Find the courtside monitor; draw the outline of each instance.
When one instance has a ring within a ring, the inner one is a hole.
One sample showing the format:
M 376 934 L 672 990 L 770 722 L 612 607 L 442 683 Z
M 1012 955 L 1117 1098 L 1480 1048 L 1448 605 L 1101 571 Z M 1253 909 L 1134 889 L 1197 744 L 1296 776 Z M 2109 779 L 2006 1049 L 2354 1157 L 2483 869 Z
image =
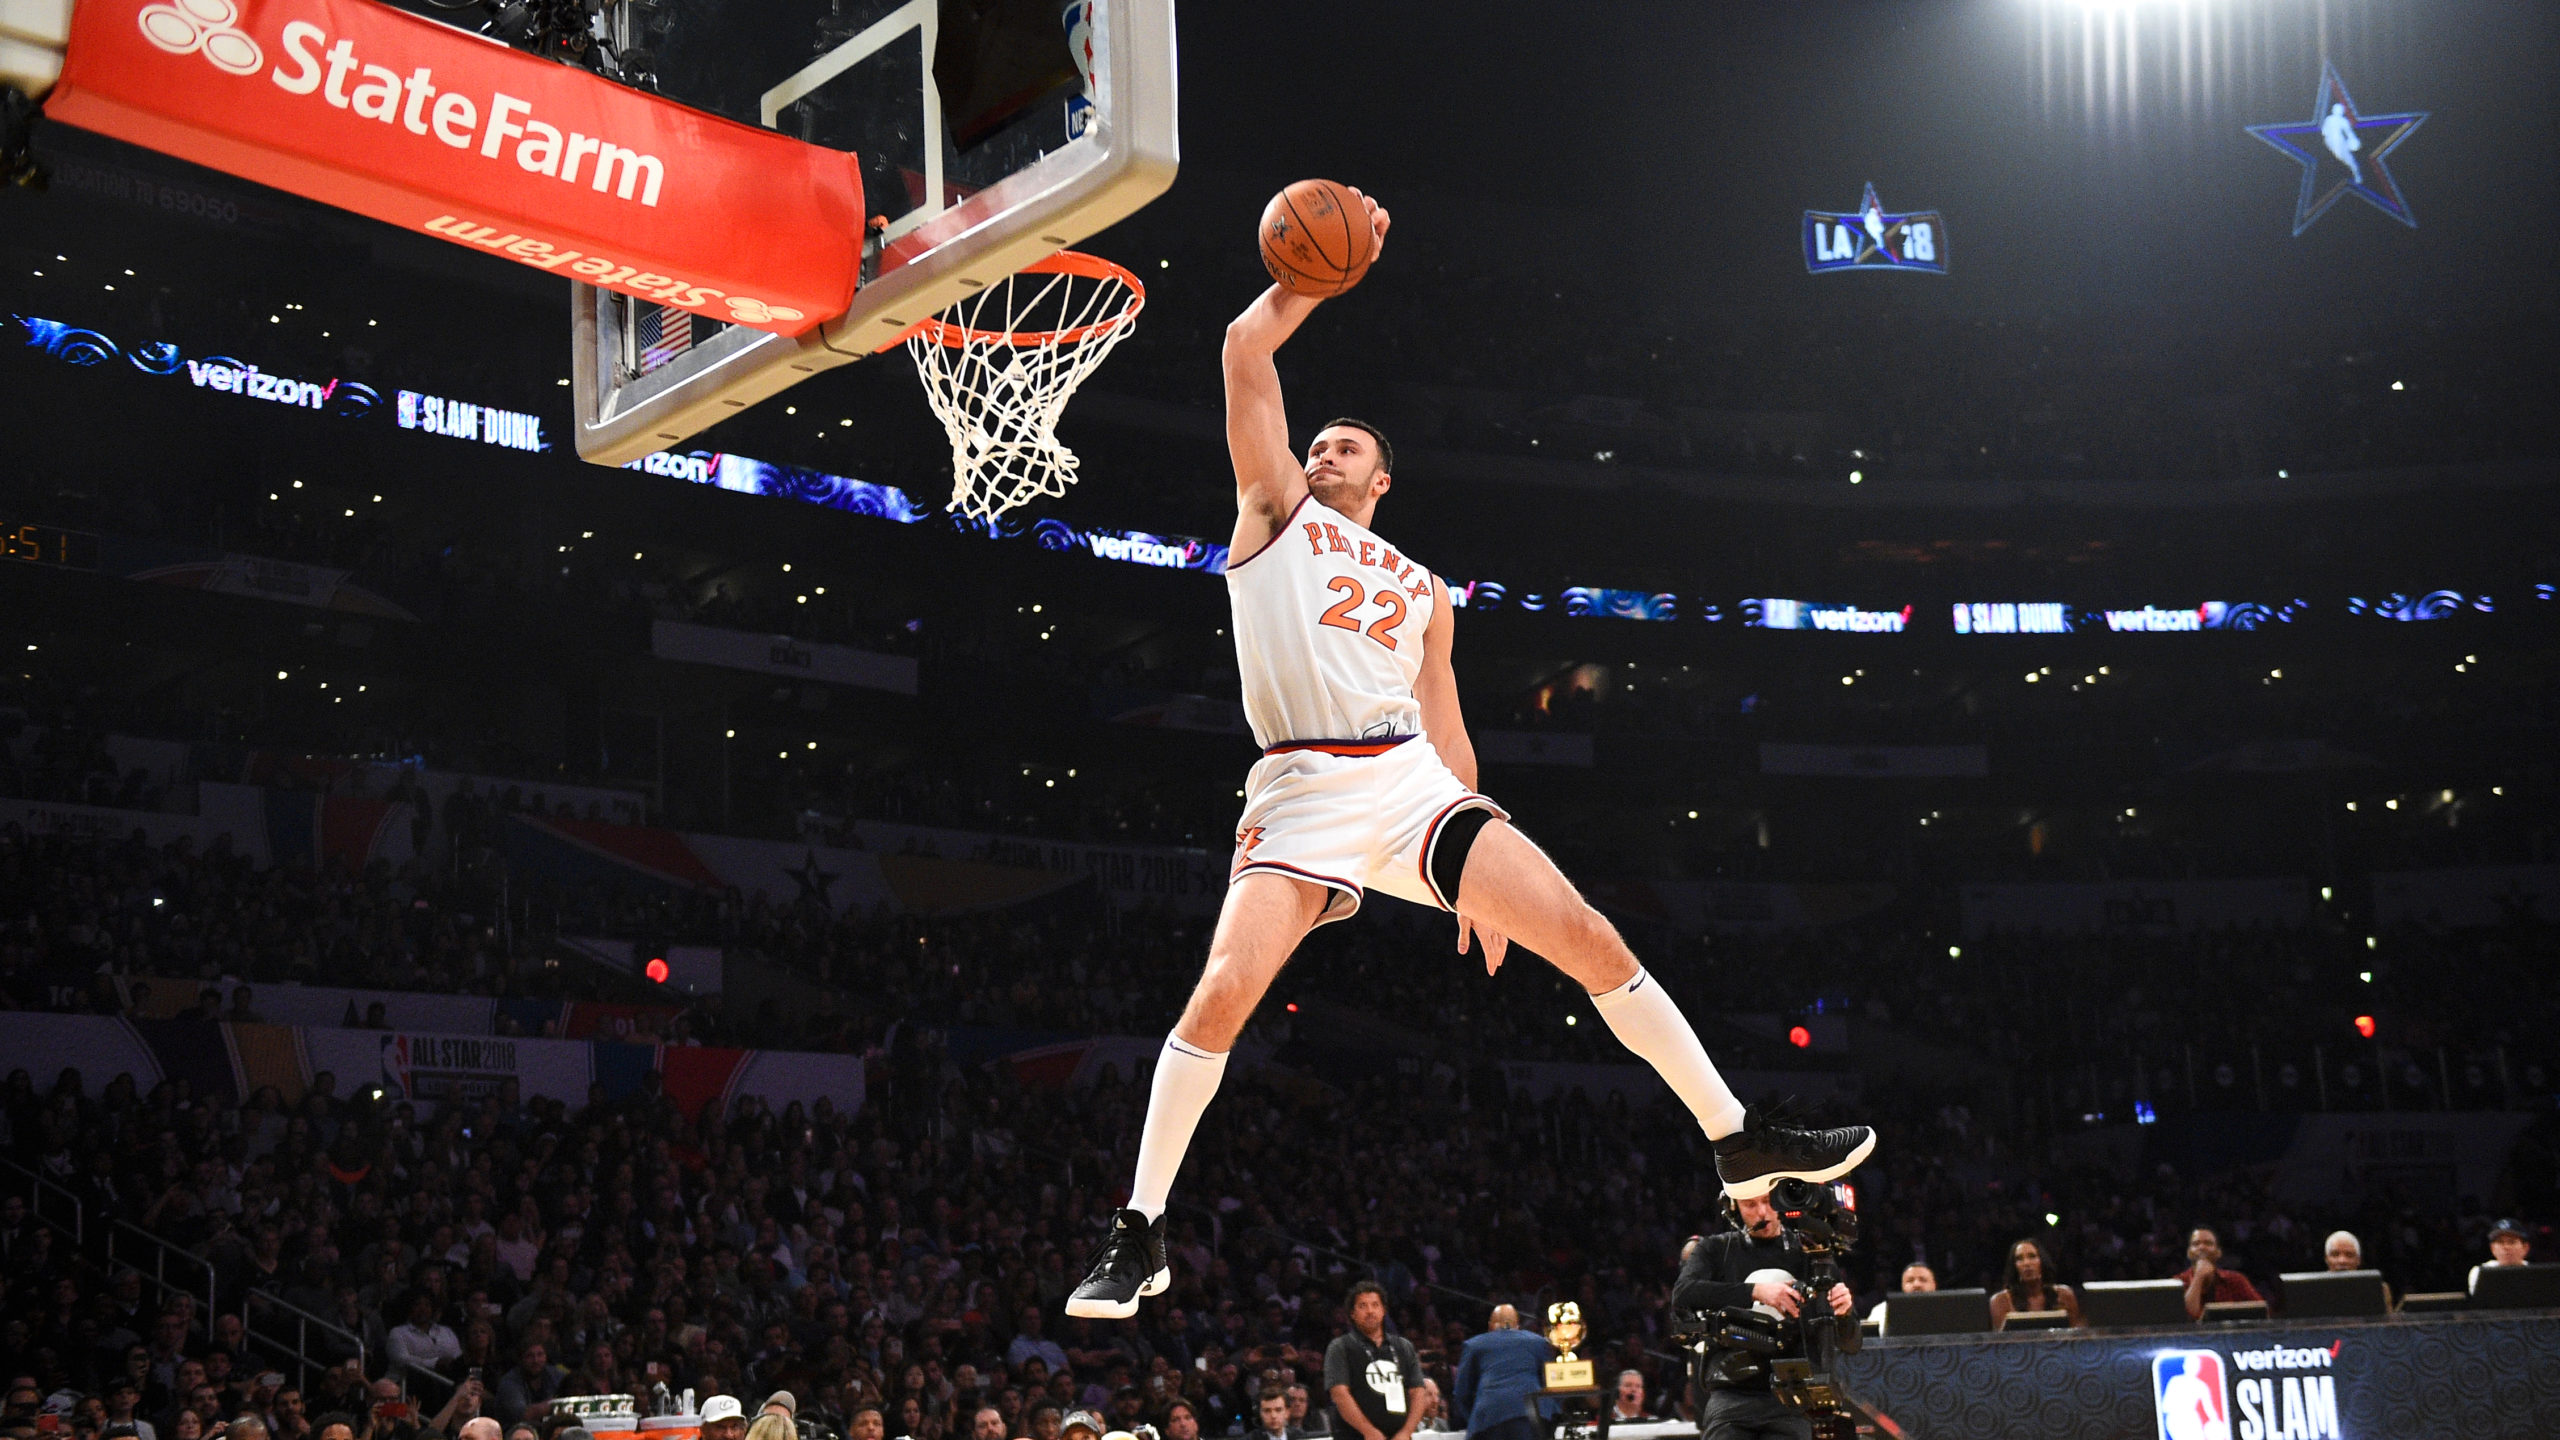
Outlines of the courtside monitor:
M 2286 1273 L 2279 1276 L 2287 1319 L 2378 1317 L 2389 1314 L 2388 1290 L 2378 1270 L 2356 1270 L 2339 1272 L 2322 1271 Z
M 2079 1291 L 2084 1319 L 2093 1327 L 2135 1327 L 2185 1325 L 2192 1322 L 2185 1305 L 2185 1285 L 2174 1279 L 2136 1281 L 2093 1281 L 2084 1283 Z
M 2003 1333 L 2063 1330 L 2071 1328 L 2069 1313 L 2059 1310 L 2040 1310 L 2036 1311 L 2013 1311 L 1999 1327 Z
M 2560 1308 L 2560 1264 L 2530 1264 L 2513 1266 L 2482 1265 L 2477 1271 L 2472 1288 L 2472 1307 L 2484 1309 Z
M 1922 1292 L 1897 1293 L 1889 1298 L 1885 1332 L 1892 1337 L 1927 1335 L 1988 1333 L 1992 1328 L 1988 1292 L 1980 1287 Z

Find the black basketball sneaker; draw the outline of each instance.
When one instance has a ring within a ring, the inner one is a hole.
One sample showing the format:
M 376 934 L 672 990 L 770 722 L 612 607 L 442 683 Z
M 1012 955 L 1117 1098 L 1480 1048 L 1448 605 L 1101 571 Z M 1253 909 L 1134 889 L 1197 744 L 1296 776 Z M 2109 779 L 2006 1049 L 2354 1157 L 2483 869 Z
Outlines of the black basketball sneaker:
M 1118 1319 L 1135 1315 L 1140 1297 L 1158 1295 L 1169 1287 L 1171 1277 L 1166 1254 L 1163 1218 L 1150 1223 L 1138 1209 L 1122 1209 L 1115 1213 L 1109 1231 L 1095 1251 L 1088 1274 L 1066 1301 L 1065 1312 L 1072 1317 Z
M 1806 1129 L 1768 1123 L 1754 1110 L 1746 1115 L 1744 1129 L 1714 1142 L 1718 1174 L 1726 1193 L 1737 1200 L 1764 1197 L 1777 1182 L 1791 1178 L 1820 1184 L 1846 1175 L 1868 1157 L 1875 1145 L 1874 1131 L 1864 1126 Z

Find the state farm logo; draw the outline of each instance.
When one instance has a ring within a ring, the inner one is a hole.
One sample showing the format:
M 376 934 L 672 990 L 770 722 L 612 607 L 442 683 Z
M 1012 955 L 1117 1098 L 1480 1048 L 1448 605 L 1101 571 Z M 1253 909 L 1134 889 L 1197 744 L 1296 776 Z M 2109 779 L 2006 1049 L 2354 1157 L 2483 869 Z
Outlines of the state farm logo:
M 200 53 L 218 69 L 239 76 L 254 74 L 264 63 L 263 51 L 256 41 L 236 25 L 240 14 L 232 0 L 176 0 L 144 7 L 136 17 L 144 37 L 156 47 L 175 55 Z

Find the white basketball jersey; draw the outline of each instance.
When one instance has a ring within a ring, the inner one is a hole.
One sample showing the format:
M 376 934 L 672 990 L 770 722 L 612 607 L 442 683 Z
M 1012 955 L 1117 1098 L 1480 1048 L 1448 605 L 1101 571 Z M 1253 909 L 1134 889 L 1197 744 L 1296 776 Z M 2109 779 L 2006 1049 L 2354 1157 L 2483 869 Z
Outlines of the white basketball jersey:
M 1421 733 L 1421 711 L 1414 690 L 1434 601 L 1430 571 L 1311 495 L 1301 501 L 1269 545 L 1227 568 L 1244 708 L 1257 742 L 1266 748 L 1292 742 L 1373 740 Z

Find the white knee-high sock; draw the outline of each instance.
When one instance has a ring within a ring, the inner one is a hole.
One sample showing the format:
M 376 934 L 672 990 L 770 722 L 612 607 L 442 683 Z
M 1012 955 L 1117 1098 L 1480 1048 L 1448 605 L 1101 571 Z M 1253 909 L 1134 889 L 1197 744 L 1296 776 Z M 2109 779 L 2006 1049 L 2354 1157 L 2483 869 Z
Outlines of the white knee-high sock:
M 1679 1098 L 1689 1107 L 1711 1141 L 1741 1130 L 1746 1109 L 1720 1077 L 1685 1017 L 1660 984 L 1641 966 L 1635 977 L 1623 986 L 1591 996 L 1601 1016 L 1627 1048 L 1651 1064 Z
M 1153 1221 L 1163 1214 L 1172 1185 L 1199 1120 L 1219 1087 L 1229 1055 L 1200 1050 L 1169 1034 L 1156 1067 L 1137 1160 L 1129 1205 Z

